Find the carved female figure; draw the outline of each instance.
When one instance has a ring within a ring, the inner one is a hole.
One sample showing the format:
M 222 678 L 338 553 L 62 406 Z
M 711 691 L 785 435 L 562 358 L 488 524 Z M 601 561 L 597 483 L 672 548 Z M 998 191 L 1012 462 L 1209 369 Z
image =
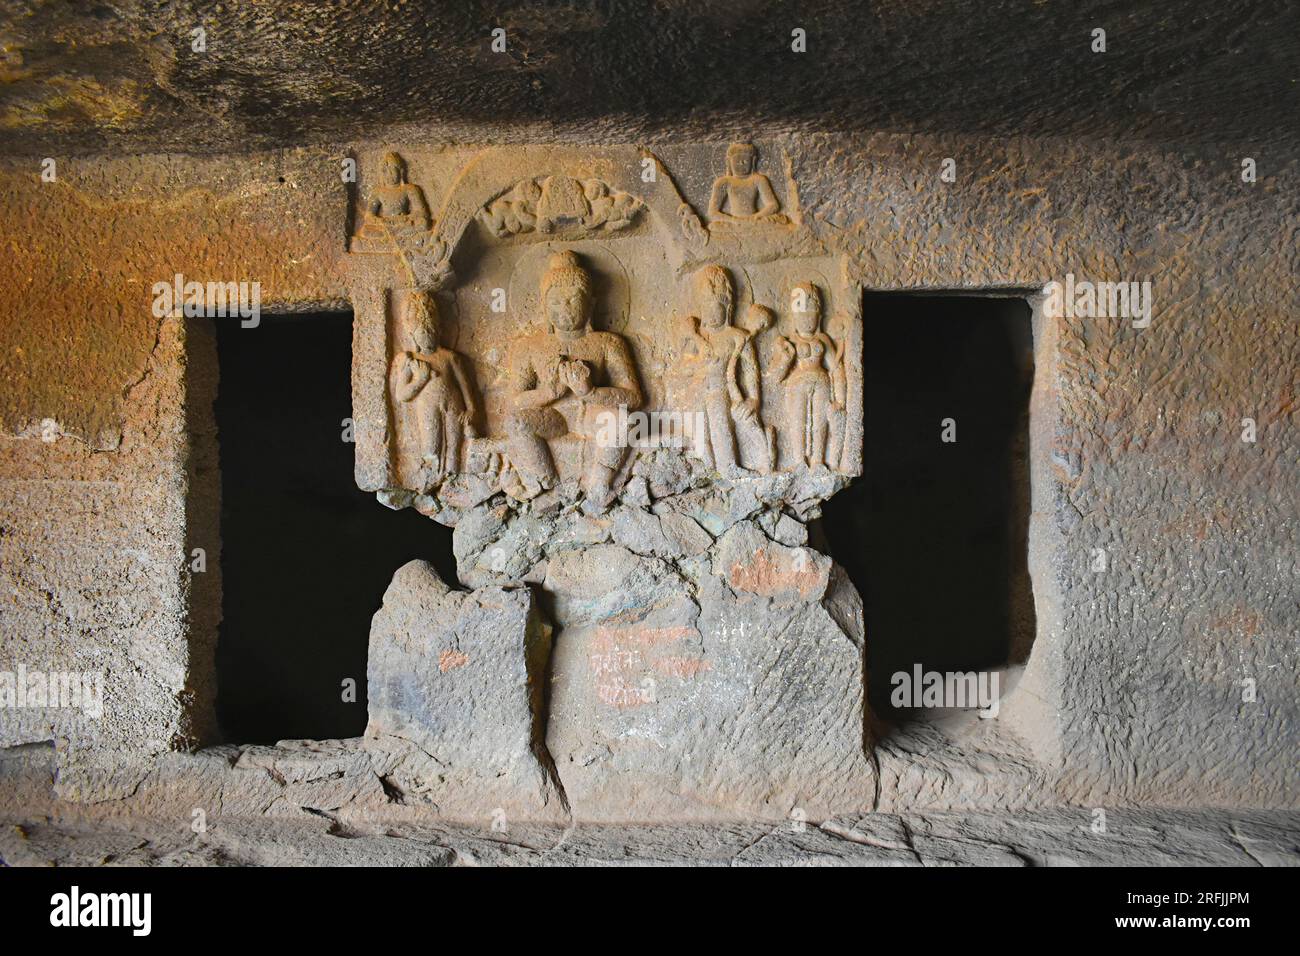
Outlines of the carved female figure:
M 777 379 L 785 385 L 782 458 L 793 466 L 805 465 L 811 468 L 836 467 L 839 462 L 843 436 L 845 391 L 846 387 L 843 344 L 838 346 L 821 328 L 821 303 L 819 291 L 809 282 L 792 289 L 792 310 L 794 317 L 794 335 L 778 339 L 776 346 Z
M 406 301 L 402 325 L 414 350 L 396 352 L 390 366 L 390 384 L 395 408 L 406 407 L 411 410 L 415 433 L 398 429 L 399 460 L 404 450 L 419 463 L 416 475 L 404 476 L 406 486 L 425 493 L 443 477 L 460 470 L 462 442 L 476 436 L 474 422 L 478 416 L 478 401 L 463 359 L 458 353 L 440 345 L 437 304 L 430 292 L 419 290 L 412 293 Z

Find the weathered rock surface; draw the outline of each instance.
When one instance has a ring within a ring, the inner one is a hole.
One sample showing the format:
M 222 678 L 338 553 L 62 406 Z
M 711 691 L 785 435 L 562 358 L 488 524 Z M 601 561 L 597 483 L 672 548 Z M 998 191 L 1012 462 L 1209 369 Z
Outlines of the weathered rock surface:
M 560 553 L 549 560 L 544 588 L 552 595 L 557 632 L 547 740 L 579 819 L 619 820 L 712 818 L 722 819 L 818 818 L 871 806 L 875 783 L 872 765 L 865 755 L 864 654 L 861 602 L 850 584 L 825 556 L 789 549 L 770 540 L 752 522 L 743 522 L 719 544 L 713 556 L 674 564 L 613 544 Z
M 1293 811 L 1127 810 L 1110 813 L 1106 834 L 1092 833 L 1090 810 L 1058 808 L 1014 813 L 869 814 L 839 818 L 818 825 L 788 822 L 641 826 L 510 826 L 504 833 L 469 826 L 355 826 L 322 816 L 298 820 L 222 820 L 200 836 L 187 828 L 140 819 L 93 825 L 85 821 L 0 824 L 0 866 L 225 866 L 234 865 L 499 866 L 625 866 L 629 864 L 724 866 L 1141 866 L 1297 866 L 1300 815 Z
M 564 808 L 542 736 L 543 679 L 550 648 L 550 632 L 534 612 L 534 599 L 528 587 L 488 587 L 470 592 L 451 590 L 427 562 L 412 561 L 397 571 L 372 625 L 368 665 L 369 719 L 366 744 L 386 789 L 400 800 L 433 802 L 446 817 L 480 820 L 495 815 L 541 819 L 564 815 Z
M 393 130 L 434 141 L 566 133 L 624 142 L 633 130 L 679 130 L 685 136 L 720 138 L 753 125 L 847 129 L 877 128 L 1004 138 L 1029 131 L 1066 140 L 1178 141 L 1212 126 L 1226 137 L 1253 140 L 1295 132 L 1278 118 L 1294 114 L 1295 95 L 1285 82 L 1293 58 L 1294 12 L 1287 4 L 1229 5 L 1185 0 L 1175 20 L 1161 3 L 1132 3 L 1121 18 L 1102 0 L 1049 7 L 1005 1 L 878 5 L 865 18 L 860 4 L 836 0 L 795 8 L 766 0 L 744 6 L 741 22 L 734 4 L 539 6 L 517 0 L 442 6 L 399 4 L 385 7 L 287 0 L 215 8 L 192 0 L 157 5 L 138 0 L 114 0 L 108 4 L 17 4 L 5 24 L 5 92 L 0 107 L 7 148 L 33 157 L 94 147 L 105 152 L 212 152 L 391 136 Z M 1108 56 L 1101 70 L 1089 58 L 1090 30 L 1104 23 L 1141 57 Z M 807 56 L 789 50 L 789 25 L 797 22 L 810 39 Z M 190 29 L 206 23 L 212 37 L 203 53 L 192 51 Z M 506 53 L 493 53 L 487 24 L 500 24 L 508 36 Z M 1038 56 L 1063 64 L 1062 76 L 1023 68 Z M 942 60 L 941 73 L 917 65 Z M 1258 95 L 1271 84 L 1274 98 Z

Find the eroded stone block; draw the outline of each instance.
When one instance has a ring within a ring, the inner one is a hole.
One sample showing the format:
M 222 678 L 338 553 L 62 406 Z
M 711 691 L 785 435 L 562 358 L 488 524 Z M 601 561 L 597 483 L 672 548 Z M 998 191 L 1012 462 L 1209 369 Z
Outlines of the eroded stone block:
M 776 597 L 731 587 L 727 582 L 736 556 L 720 545 L 712 556 L 678 568 L 668 562 L 608 544 L 551 558 L 544 588 L 553 594 L 557 631 L 547 740 L 577 819 L 602 820 L 709 818 L 748 819 L 818 818 L 871 806 L 875 778 L 865 750 L 864 651 L 861 602 L 845 576 L 820 554 L 807 578 L 813 585 L 778 586 Z M 787 550 L 765 538 L 768 548 Z
M 550 648 L 550 631 L 534 612 L 533 594 L 527 586 L 487 587 L 468 592 L 450 589 L 427 562 L 412 561 L 398 570 L 372 623 L 368 667 L 369 713 L 366 742 L 386 787 L 398 802 L 429 802 L 450 817 L 481 820 L 500 810 L 508 817 L 546 818 L 563 814 L 563 797 L 558 791 L 542 735 L 543 679 Z

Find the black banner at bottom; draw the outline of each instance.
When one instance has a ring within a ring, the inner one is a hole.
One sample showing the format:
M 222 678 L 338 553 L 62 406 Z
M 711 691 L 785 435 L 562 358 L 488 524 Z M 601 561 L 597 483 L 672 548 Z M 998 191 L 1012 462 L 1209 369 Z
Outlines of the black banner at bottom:
M 0 906 L 6 927 L 24 933 L 132 943 L 138 940 L 193 941 L 198 931 L 222 935 L 233 925 L 292 938 L 295 944 L 393 937 L 394 930 L 449 927 L 489 929 L 495 941 L 517 931 L 534 937 L 542 922 L 575 923 L 587 938 L 629 942 L 667 932 L 687 932 L 695 943 L 703 934 L 731 942 L 770 932 L 771 921 L 854 918 L 922 928 L 930 939 L 973 939 L 995 919 L 1004 940 L 1010 913 L 1053 922 L 1068 940 L 1123 937 L 1185 941 L 1193 935 L 1227 944 L 1257 929 L 1284 930 L 1293 920 L 1281 913 L 1293 881 L 1279 869 L 848 869 L 674 868 L 608 867 L 603 870 L 456 867 L 434 870 L 362 868 L 8 869 L 0 878 Z

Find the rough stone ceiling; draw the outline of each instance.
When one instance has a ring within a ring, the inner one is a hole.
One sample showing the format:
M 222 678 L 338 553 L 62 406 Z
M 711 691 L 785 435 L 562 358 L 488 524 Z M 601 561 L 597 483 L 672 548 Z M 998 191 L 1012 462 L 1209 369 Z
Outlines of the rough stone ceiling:
M 0 152 L 21 155 L 113 151 L 225 152 L 401 135 L 406 139 L 501 139 L 544 132 L 557 138 L 652 139 L 665 132 L 718 138 L 760 123 L 770 128 L 1090 136 L 1158 142 L 1295 141 L 1300 110 L 1300 4 L 1292 0 L 885 0 L 794 4 L 751 0 L 572 0 L 568 2 L 258 2 L 0 0 Z M 491 29 L 507 29 L 508 53 L 490 51 Z M 808 53 L 791 53 L 791 29 L 807 30 Z M 1107 31 L 1108 53 L 1091 53 L 1091 30 Z M 207 52 L 192 52 L 190 30 L 206 28 Z

